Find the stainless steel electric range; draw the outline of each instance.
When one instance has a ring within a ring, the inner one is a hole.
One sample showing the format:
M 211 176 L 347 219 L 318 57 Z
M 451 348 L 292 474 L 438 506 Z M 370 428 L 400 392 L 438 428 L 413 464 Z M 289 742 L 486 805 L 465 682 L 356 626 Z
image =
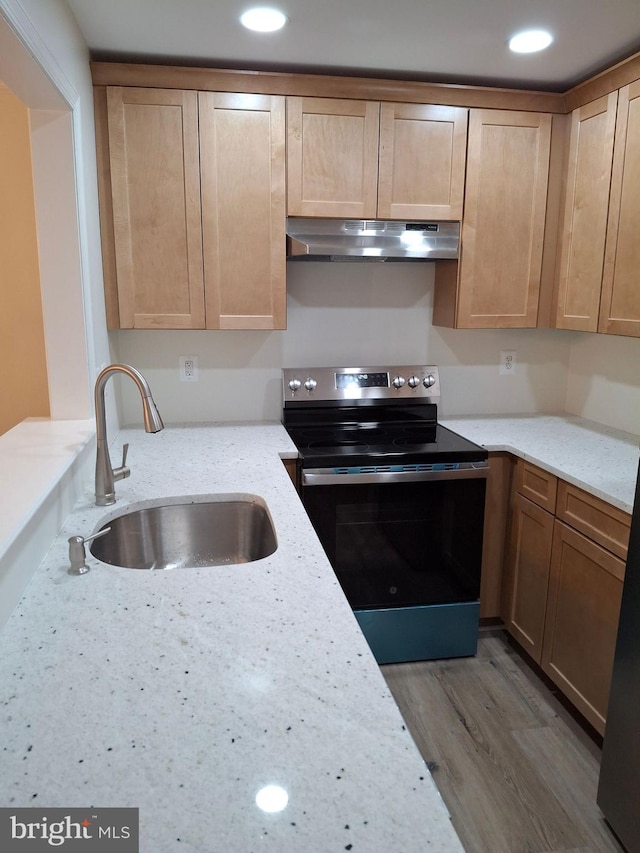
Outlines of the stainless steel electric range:
M 439 372 L 437 366 L 395 366 L 292 368 L 283 370 L 283 423 L 300 454 L 300 490 L 304 506 L 364 634 L 379 663 L 409 661 L 475 655 L 477 646 L 485 490 L 488 466 L 486 450 L 438 423 L 437 410 L 440 394 Z

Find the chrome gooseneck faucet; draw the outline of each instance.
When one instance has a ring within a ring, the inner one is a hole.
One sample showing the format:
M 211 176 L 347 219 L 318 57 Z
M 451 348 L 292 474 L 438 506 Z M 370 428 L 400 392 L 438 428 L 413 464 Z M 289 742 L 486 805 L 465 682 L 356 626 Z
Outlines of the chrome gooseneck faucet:
M 95 388 L 95 403 L 97 450 L 95 480 L 95 497 L 97 506 L 106 506 L 115 503 L 115 482 L 124 479 L 130 475 L 130 470 L 125 463 L 129 444 L 124 444 L 122 466 L 113 470 L 110 459 L 107 438 L 104 391 L 108 379 L 116 373 L 122 373 L 130 377 L 138 387 L 142 400 L 145 430 L 149 433 L 156 433 L 163 429 L 164 425 L 153 399 L 149 385 L 143 376 L 133 367 L 121 364 L 113 364 L 103 369 L 97 378 Z

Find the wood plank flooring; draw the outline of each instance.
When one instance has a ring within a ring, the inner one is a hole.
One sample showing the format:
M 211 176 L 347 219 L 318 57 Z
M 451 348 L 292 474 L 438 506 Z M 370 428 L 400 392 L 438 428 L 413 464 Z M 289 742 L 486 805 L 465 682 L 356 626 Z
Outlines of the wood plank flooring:
M 381 669 L 414 739 L 432 773 L 467 853 L 618 853 L 623 850 L 611 832 L 595 803 L 601 750 L 558 701 L 508 641 L 503 630 L 482 631 L 477 657 L 440 661 L 385 665 Z

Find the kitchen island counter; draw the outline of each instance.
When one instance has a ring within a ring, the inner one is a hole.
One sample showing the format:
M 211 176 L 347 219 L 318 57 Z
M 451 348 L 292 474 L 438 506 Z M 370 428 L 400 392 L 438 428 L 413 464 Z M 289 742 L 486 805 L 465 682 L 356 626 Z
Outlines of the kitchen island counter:
M 434 783 L 408 731 L 302 507 L 281 460 L 297 456 L 294 446 L 278 423 L 171 427 L 153 436 L 138 429 L 122 430 L 115 445 L 129 441 L 131 477 L 116 484 L 116 507 L 93 507 L 92 483 L 77 504 L 1 634 L 0 671 L 2 762 L 0 774 L 0 806 L 35 808 L 50 807 L 137 807 L 140 811 L 140 849 L 143 853 L 287 851 L 455 851 L 462 850 Z M 138 502 L 212 493 L 261 495 L 271 512 L 279 545 L 272 557 L 243 565 L 163 571 L 134 570 L 104 565 L 88 554 L 89 574 L 69 576 L 67 538 L 96 531 L 104 520 Z M 267 813 L 256 806 L 256 793 L 270 784 L 286 790 L 289 803 L 280 812 Z
M 632 511 L 639 458 L 640 437 L 580 417 L 563 414 L 551 415 L 491 416 L 442 418 L 441 423 L 470 440 L 484 446 L 490 451 L 507 451 L 539 467 L 629 513 Z

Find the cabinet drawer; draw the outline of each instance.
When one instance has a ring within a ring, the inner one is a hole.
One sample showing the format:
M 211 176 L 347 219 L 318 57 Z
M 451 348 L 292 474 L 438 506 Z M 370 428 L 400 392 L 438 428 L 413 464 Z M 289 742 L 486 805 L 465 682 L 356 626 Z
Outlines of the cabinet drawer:
M 560 480 L 558 488 L 557 507 L 556 513 L 557 517 L 625 561 L 626 560 L 630 529 L 631 515 L 568 483 Z
M 516 491 L 523 495 L 552 514 L 555 512 L 558 481 L 555 476 L 523 460 L 518 460 L 516 479 Z

